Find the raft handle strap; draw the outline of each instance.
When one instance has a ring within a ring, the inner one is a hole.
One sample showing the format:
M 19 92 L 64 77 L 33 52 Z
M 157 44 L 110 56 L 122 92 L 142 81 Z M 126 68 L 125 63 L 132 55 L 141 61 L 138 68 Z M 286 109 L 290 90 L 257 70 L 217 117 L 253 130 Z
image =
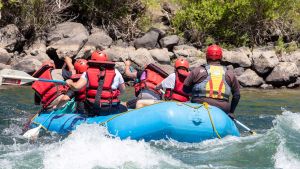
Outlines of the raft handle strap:
M 212 127 L 218 138 L 221 139 L 221 137 L 218 132 L 215 126 L 210 112 L 208 103 L 207 102 L 203 102 L 203 105 L 206 110 L 207 110 L 210 120 Z

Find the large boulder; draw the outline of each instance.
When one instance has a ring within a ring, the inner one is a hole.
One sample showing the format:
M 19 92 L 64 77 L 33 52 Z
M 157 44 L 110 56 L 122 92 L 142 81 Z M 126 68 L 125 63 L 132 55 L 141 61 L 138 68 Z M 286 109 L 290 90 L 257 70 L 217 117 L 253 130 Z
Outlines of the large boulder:
M 32 73 L 39 69 L 41 67 L 42 63 L 42 62 L 34 58 L 24 58 L 26 59 L 21 60 L 16 64 L 12 66 L 13 69 L 23 71 L 27 73 Z
M 10 52 L 14 51 L 18 48 L 20 48 L 20 46 L 25 40 L 25 39 L 19 30 L 16 25 L 12 24 L 10 24 L 0 29 L 0 40 L 1 38 L 0 44 L 0 48 L 5 48 L 6 50 Z
M 58 57 L 58 58 L 62 59 L 67 56 L 72 57 L 78 54 L 78 53 L 85 43 L 87 41 L 89 34 L 88 32 L 82 24 L 73 22 L 64 22 L 66 23 L 59 24 L 51 31 L 50 32 L 47 37 L 47 40 L 50 45 L 47 49 L 47 53 L 51 53 L 55 52 Z
M 140 67 L 143 67 L 151 63 L 155 63 L 155 61 L 152 57 L 150 53 L 147 49 L 143 48 L 139 48 L 139 49 L 132 53 L 130 53 L 130 57 L 129 55 L 131 61 L 135 64 Z
M 159 41 L 162 48 L 168 48 L 170 50 L 175 46 L 177 45 L 179 41 L 179 37 L 176 35 L 173 35 L 165 37 L 161 39 L 159 40 L 161 41 Z
M 253 70 L 249 69 L 247 69 L 243 74 L 237 77 L 238 80 L 240 84 L 244 87 L 257 87 L 264 83 L 264 80 L 256 74 Z
M 118 69 L 121 74 L 124 74 L 125 72 L 125 63 L 123 62 L 115 62 L 115 68 Z
M 299 76 L 300 74 L 300 50 L 298 50 L 291 53 L 287 54 L 286 54 L 281 57 L 281 61 L 286 62 L 292 62 L 296 63 L 297 66 L 299 71 Z
M 282 86 L 286 85 L 290 83 L 294 83 L 296 80 L 299 74 L 299 71 L 297 66 L 296 63 L 290 62 L 280 62 L 273 70 L 270 75 L 266 78 L 266 82 L 270 83 L 274 86 Z
M 76 57 L 77 58 L 82 58 L 84 56 L 84 52 L 88 50 L 92 50 L 92 51 L 96 49 L 96 47 L 101 47 L 99 48 L 105 49 L 109 47 L 112 43 L 113 42 L 112 38 L 111 38 L 103 31 L 99 31 L 94 33 L 89 36 L 87 41 L 84 45 L 84 46 L 79 52 Z
M 41 62 L 47 61 L 52 59 L 45 53 L 39 52 L 41 53 L 36 54 L 38 55 L 33 55 L 29 54 L 24 57 L 23 60 L 29 59 L 33 58 L 31 59 L 36 59 L 40 61 Z
M 168 50 L 165 48 L 161 49 L 155 49 L 149 50 L 149 51 L 151 55 L 158 63 L 165 64 L 170 64 L 170 58 Z
M 130 59 L 130 55 L 134 54 L 136 50 L 135 49 L 134 47 L 130 47 L 126 48 L 117 46 L 111 46 L 111 47 L 103 51 L 110 57 L 111 61 L 119 62 L 123 62 L 127 60 L 129 57 Z
M 41 53 L 46 53 L 47 48 L 46 47 L 46 40 L 40 39 L 38 39 L 34 41 L 32 45 L 31 43 L 31 47 L 30 45 L 26 50 L 23 51 L 27 54 L 30 54 L 34 56 L 35 56 Z
M 11 69 L 11 66 L 9 65 L 5 65 L 7 64 L 0 63 L 0 70 L 5 69 Z
M 12 53 L 9 53 L 4 49 L 0 47 L 0 63 L 4 64 L 8 64 L 13 55 Z
M 246 70 L 242 67 L 239 67 L 234 69 L 234 73 L 237 77 L 238 76 L 242 75 L 245 71 Z
M 170 74 L 174 72 L 174 67 L 168 64 L 156 64 L 156 65 L 168 74 Z
M 173 49 L 173 51 L 177 58 L 178 57 L 182 56 L 185 57 L 196 57 L 200 58 L 205 59 L 204 57 L 204 53 L 199 50 L 198 51 L 195 47 L 186 45 L 178 45 L 180 46 L 175 46 Z
M 203 59 L 198 57 L 189 57 L 187 58 L 186 58 L 190 65 L 191 70 L 192 69 L 198 67 L 207 63 L 206 60 L 207 59 Z
M 275 66 L 279 64 L 279 60 L 274 50 L 267 50 L 254 49 L 253 51 L 253 55 L 252 60 L 253 58 L 253 64 L 256 71 L 260 74 L 264 75 L 270 72 Z
M 140 38 L 138 38 L 134 41 L 134 45 L 136 49 L 140 48 L 153 49 L 157 47 L 158 47 L 158 41 L 159 39 L 162 35 L 161 31 L 157 29 L 150 29 L 145 35 Z
M 251 60 L 249 58 L 251 54 L 251 52 L 249 48 L 237 48 L 237 49 L 230 51 L 224 50 L 223 52 L 223 56 L 222 61 L 225 62 L 239 66 L 244 67 L 246 68 L 251 66 Z

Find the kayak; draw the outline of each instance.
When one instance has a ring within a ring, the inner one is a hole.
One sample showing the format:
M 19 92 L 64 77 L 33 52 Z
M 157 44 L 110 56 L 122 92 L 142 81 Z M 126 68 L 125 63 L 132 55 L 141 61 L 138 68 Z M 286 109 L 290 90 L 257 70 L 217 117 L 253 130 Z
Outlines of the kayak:
M 240 135 L 235 123 L 219 108 L 212 106 L 206 107 L 202 104 L 173 102 L 171 101 L 165 102 L 161 102 L 148 106 L 139 109 L 135 109 L 122 113 L 113 114 L 104 116 L 100 116 L 88 117 L 82 114 L 76 114 L 75 109 L 75 102 L 71 101 L 66 104 L 66 106 L 59 110 L 49 112 L 45 111 L 35 116 L 32 120 L 30 128 L 33 128 L 42 125 L 45 130 L 63 135 L 70 134 L 78 126 L 83 123 L 92 124 L 98 124 L 106 127 L 109 133 L 122 139 L 146 140 L 144 141 L 167 139 L 173 139 L 182 142 L 187 142 L 191 143 L 196 142 L 200 142 L 204 140 L 218 138 L 222 138 L 229 135 L 236 136 Z

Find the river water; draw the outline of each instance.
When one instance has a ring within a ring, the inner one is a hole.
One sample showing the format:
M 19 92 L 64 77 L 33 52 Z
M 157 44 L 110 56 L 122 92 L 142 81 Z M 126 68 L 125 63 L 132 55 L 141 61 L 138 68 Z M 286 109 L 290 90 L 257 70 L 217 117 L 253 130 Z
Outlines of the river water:
M 96 125 L 81 125 L 73 134 L 66 138 L 62 138 L 54 134 L 41 137 L 34 143 L 30 143 L 19 135 L 22 131 L 23 124 L 26 122 L 28 116 L 38 111 L 39 107 L 33 105 L 33 93 L 29 87 L 18 87 L 16 88 L 10 88 L 0 89 L 0 169 L 13 169 L 17 168 L 22 169 L 42 168 L 49 169 L 78 169 L 115 168 L 159 168 L 163 169 L 168 168 L 184 168 L 188 169 L 192 168 L 227 168 L 231 169 L 240 168 L 257 168 L 262 169 L 273 168 L 296 169 L 300 167 L 300 90 L 255 90 L 243 89 L 240 103 L 236 111 L 236 118 L 258 133 L 255 135 L 251 135 L 240 128 L 242 137 L 235 137 L 229 136 L 219 140 L 219 139 L 210 140 L 199 143 L 182 143 L 170 140 L 153 141 L 149 142 L 129 140 L 120 140 L 117 138 L 106 137 L 107 131 L 103 128 Z

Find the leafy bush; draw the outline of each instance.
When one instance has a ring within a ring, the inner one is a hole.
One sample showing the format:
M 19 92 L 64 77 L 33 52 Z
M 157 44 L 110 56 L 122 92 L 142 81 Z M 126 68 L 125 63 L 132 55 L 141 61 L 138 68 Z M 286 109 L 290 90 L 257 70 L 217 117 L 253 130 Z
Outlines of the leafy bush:
M 200 1 L 183 1 L 183 9 L 177 13 L 173 20 L 172 25 L 176 28 L 177 32 L 183 32 L 187 30 L 191 30 L 200 32 L 199 40 L 203 42 L 207 36 L 212 36 L 213 38 L 221 43 L 230 43 L 238 46 L 259 44 L 263 44 L 270 40 L 274 36 L 282 36 L 280 35 L 289 36 L 291 40 L 300 27 L 299 18 L 299 11 L 300 9 L 299 0 L 288 0 L 284 1 L 280 0 L 234 0 L 236 1 L 226 0 L 222 1 L 218 0 L 202 0 Z

